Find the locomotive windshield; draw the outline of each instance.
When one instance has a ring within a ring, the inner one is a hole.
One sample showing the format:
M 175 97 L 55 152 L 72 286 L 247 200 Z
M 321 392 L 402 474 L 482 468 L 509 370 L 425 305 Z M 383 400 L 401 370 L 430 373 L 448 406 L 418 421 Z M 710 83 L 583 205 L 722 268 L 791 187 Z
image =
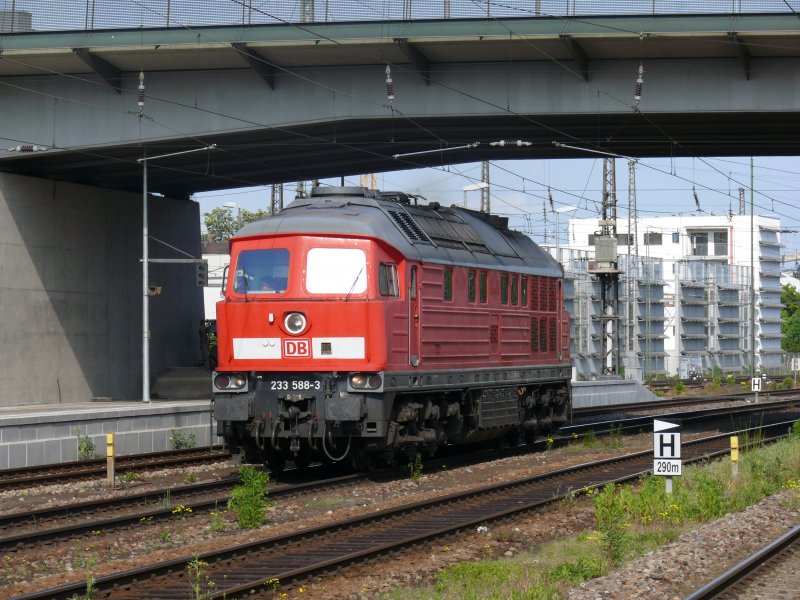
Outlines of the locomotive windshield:
M 366 263 L 366 255 L 362 249 L 342 248 L 313 248 L 308 252 L 306 270 L 306 288 L 309 293 L 316 294 L 344 294 L 348 296 L 354 294 L 363 294 L 367 288 Z
M 266 250 L 247 250 L 240 253 L 237 260 L 234 281 L 234 291 L 241 294 L 278 293 L 286 290 L 289 264 L 289 252 L 285 249 L 270 249 Z

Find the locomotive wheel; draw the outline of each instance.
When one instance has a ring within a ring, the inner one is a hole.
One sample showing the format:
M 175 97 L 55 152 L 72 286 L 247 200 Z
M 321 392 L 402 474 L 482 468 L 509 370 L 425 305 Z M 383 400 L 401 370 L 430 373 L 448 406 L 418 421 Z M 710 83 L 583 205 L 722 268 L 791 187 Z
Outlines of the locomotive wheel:
M 286 457 L 282 454 L 271 453 L 266 457 L 265 463 L 273 474 L 278 475 L 284 471 L 286 466 Z
M 350 453 L 350 458 L 351 466 L 357 471 L 368 472 L 374 470 L 376 466 L 373 454 L 362 449 L 357 449 L 353 448 Z
M 308 451 L 301 450 L 293 459 L 294 464 L 297 468 L 302 470 L 307 469 L 312 461 L 310 454 Z

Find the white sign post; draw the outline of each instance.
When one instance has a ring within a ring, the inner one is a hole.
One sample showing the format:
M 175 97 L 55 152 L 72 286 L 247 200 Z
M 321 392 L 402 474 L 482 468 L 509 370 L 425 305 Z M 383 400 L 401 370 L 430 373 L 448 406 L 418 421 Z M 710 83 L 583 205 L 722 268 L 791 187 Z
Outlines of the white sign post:
M 758 403 L 758 394 L 761 390 L 762 384 L 762 377 L 753 377 L 751 380 L 751 389 L 755 394 L 755 402 Z
M 672 477 L 682 475 L 681 448 L 681 424 L 679 420 L 672 422 L 654 420 L 653 428 L 654 434 L 654 463 L 653 472 L 655 476 L 666 476 L 666 493 L 671 494 L 673 486 Z

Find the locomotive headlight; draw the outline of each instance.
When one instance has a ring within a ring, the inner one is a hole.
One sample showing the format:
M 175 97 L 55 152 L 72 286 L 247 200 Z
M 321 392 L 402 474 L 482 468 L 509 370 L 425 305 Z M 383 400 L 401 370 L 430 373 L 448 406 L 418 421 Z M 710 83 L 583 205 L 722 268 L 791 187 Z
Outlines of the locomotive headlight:
M 215 373 L 213 380 L 214 391 L 218 392 L 247 391 L 247 378 L 245 374 L 241 373 Z
M 301 313 L 297 312 L 287 313 L 284 319 L 284 327 L 290 334 L 299 335 L 303 333 L 307 327 L 307 318 Z
M 368 391 L 373 392 L 378 391 L 382 391 L 383 385 L 383 379 L 381 373 L 351 373 L 348 379 L 348 391 Z

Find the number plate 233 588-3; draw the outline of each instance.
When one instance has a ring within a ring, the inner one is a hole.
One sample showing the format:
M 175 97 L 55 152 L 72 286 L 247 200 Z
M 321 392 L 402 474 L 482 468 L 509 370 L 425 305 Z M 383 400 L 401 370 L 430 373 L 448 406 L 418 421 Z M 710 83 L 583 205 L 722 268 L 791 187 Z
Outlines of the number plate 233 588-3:
M 316 380 L 274 380 L 269 382 L 269 389 L 272 391 L 316 391 L 320 390 L 322 386 L 320 381 Z

